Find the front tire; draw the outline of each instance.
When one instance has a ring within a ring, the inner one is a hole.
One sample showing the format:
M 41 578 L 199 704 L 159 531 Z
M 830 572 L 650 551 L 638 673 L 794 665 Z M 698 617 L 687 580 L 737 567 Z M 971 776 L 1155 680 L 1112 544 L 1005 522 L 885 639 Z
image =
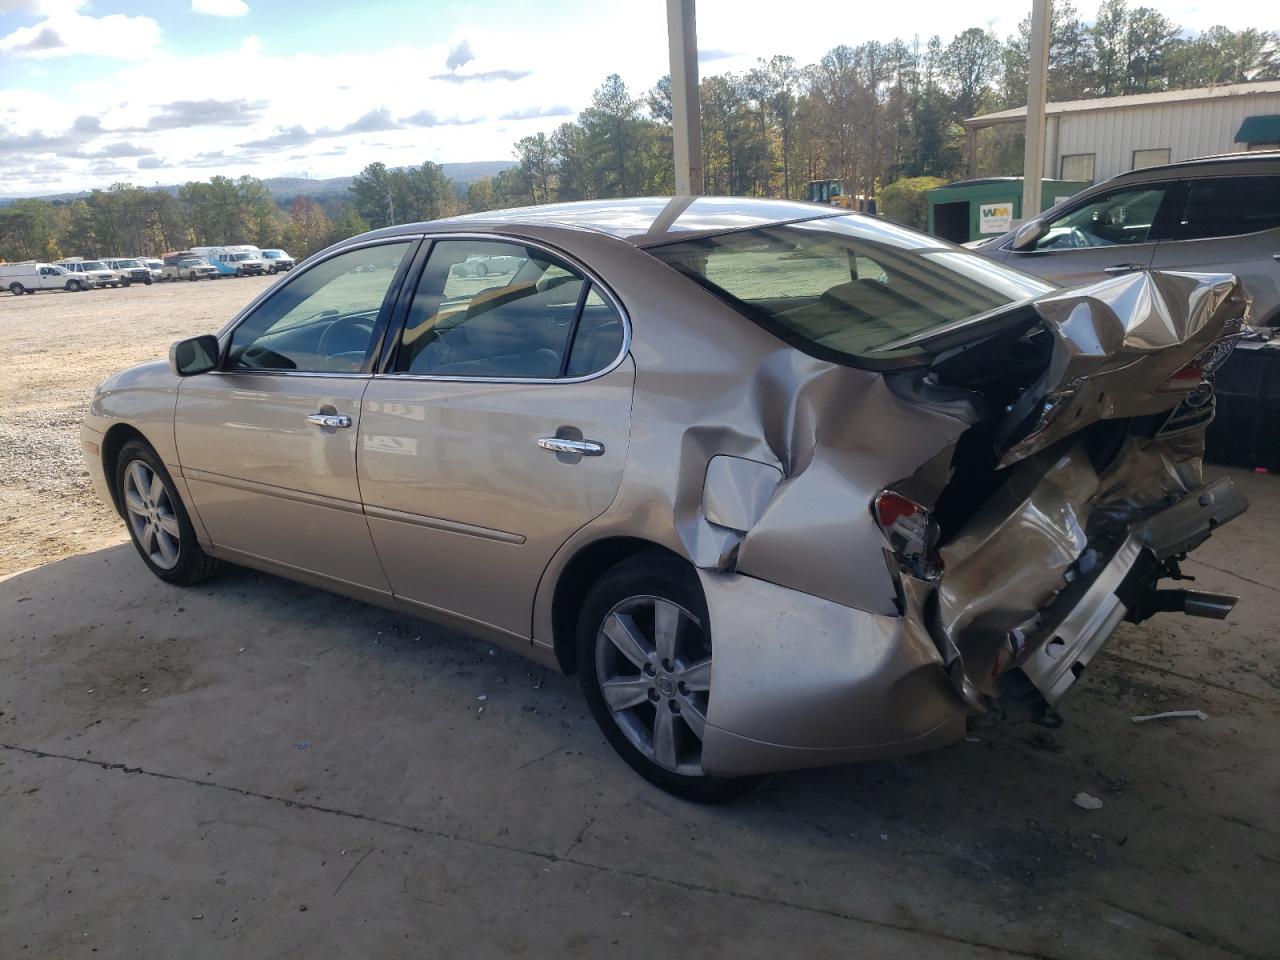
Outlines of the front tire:
M 589 591 L 579 620 L 576 647 L 579 681 L 592 712 L 609 743 L 633 769 L 656 786 L 683 799 L 701 803 L 727 802 L 751 790 L 761 778 L 725 778 L 705 774 L 700 763 L 710 690 L 712 652 L 708 612 L 695 576 L 683 561 L 657 552 L 630 557 L 606 573 Z
M 220 571 L 222 562 L 209 556 L 199 546 L 191 521 L 167 471 L 150 446 L 137 439 L 123 445 L 116 463 L 116 487 L 122 512 L 133 543 L 144 563 L 162 581 L 181 586 L 191 586 L 208 579 Z

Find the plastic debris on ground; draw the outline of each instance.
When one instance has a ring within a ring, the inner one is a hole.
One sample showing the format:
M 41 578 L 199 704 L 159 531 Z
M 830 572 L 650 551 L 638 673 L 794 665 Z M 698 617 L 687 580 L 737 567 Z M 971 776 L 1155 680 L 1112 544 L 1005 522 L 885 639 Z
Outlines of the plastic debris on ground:
M 1103 800 L 1084 792 L 1078 792 L 1073 799 L 1073 803 L 1082 809 L 1091 811 L 1103 808 Z
M 1176 710 L 1147 715 L 1131 716 L 1131 722 L 1140 723 L 1156 720 L 1180 718 L 1193 718 L 1204 721 L 1209 719 L 1208 715 L 1199 709 L 1192 710 Z

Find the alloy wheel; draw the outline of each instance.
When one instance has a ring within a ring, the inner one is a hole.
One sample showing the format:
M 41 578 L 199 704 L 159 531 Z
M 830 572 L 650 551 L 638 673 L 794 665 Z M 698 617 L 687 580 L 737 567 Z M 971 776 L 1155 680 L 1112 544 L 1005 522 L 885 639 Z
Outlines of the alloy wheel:
M 711 669 L 711 646 L 705 628 L 693 614 L 675 602 L 656 596 L 629 597 L 614 606 L 603 620 L 596 639 L 596 671 L 601 693 L 615 723 L 635 748 L 659 767 L 686 776 L 702 776 L 701 756 L 709 696 Z
M 125 471 L 124 498 L 130 526 L 141 549 L 155 566 L 163 570 L 172 570 L 179 561 L 181 531 L 171 498 L 159 473 L 141 460 L 133 460 Z

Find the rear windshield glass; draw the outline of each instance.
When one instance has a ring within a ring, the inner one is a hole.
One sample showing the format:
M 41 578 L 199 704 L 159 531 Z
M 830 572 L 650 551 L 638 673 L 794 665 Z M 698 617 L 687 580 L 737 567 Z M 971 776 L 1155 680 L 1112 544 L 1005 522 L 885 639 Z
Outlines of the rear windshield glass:
M 1055 288 L 1050 284 L 919 233 L 867 217 L 849 215 L 728 233 L 649 248 L 652 254 L 800 349 L 831 360 L 888 358 L 876 349 L 910 336 L 1033 298 Z

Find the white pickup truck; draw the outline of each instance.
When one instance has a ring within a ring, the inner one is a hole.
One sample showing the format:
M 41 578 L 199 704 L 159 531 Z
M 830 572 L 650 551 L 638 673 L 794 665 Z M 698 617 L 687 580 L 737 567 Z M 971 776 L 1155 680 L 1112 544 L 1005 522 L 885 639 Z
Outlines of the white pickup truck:
M 0 265 L 0 284 L 14 295 L 52 289 L 77 291 L 89 289 L 93 284 L 78 277 L 57 265 L 32 261 Z
M 101 287 L 108 286 L 119 287 L 123 285 L 120 276 L 99 260 L 87 260 L 80 258 L 70 258 L 59 262 L 55 264 L 80 280 L 84 288 Z

